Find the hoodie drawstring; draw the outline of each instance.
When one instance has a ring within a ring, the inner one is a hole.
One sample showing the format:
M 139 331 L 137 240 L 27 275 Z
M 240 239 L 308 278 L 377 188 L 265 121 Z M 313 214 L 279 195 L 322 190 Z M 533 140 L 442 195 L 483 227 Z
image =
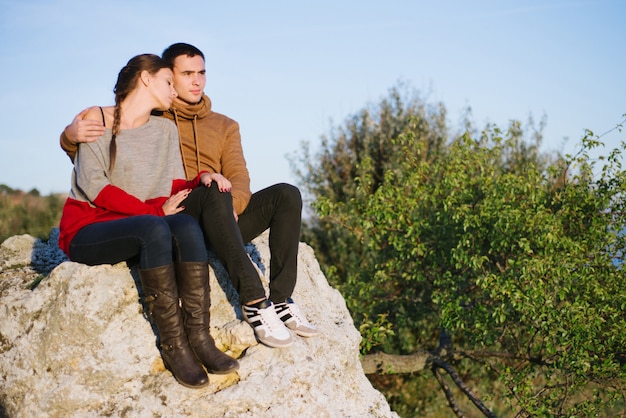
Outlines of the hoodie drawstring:
M 197 133 L 197 124 L 198 114 L 194 114 L 193 124 L 192 122 L 193 129 L 194 143 L 196 151 L 196 172 L 200 174 L 200 155 L 199 150 L 200 148 L 198 144 Z
M 176 109 L 172 107 L 172 111 L 174 116 L 174 121 L 177 128 L 179 139 L 179 144 L 181 156 L 185 173 L 185 177 L 188 179 L 190 178 L 186 160 L 183 148 L 183 142 L 180 138 L 182 138 L 178 121 L 178 115 Z M 194 139 L 194 143 L 196 151 L 196 172 L 199 173 L 200 171 L 200 156 L 198 143 L 197 136 L 197 121 L 199 115 L 195 114 L 192 124 L 193 135 Z

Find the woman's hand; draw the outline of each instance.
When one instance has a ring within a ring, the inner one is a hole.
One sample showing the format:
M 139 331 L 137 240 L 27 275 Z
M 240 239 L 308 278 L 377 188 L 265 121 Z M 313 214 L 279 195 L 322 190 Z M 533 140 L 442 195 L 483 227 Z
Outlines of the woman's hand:
M 222 175 L 217 173 L 203 173 L 200 178 L 201 183 L 205 185 L 206 187 L 210 187 L 211 184 L 214 180 L 217 184 L 220 192 L 230 192 L 232 188 L 231 182 Z
M 173 195 L 163 204 L 162 208 L 165 215 L 171 215 L 176 214 L 184 210 L 184 206 L 179 207 L 180 203 L 185 200 L 191 191 L 191 189 L 186 189 L 179 192 Z

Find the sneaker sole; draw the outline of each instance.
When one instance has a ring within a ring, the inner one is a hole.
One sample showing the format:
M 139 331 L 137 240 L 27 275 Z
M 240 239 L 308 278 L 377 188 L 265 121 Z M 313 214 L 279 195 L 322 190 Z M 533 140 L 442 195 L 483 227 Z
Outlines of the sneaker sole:
M 319 331 L 317 330 L 305 331 L 307 330 L 299 330 L 296 326 L 295 328 L 290 326 L 290 324 L 291 323 L 285 322 L 285 326 L 292 332 L 302 337 L 313 337 L 319 335 Z M 291 322 L 292 325 L 294 323 L 292 322 Z
M 290 330 L 295 333 L 299 336 L 304 337 L 314 337 L 319 335 L 319 332 L 312 332 L 300 331 L 292 329 Z
M 269 347 L 274 348 L 285 348 L 289 347 L 294 344 L 294 340 L 293 339 L 289 340 L 284 343 L 280 342 L 274 342 L 264 341 L 261 339 L 257 337 L 257 340 L 261 343 Z

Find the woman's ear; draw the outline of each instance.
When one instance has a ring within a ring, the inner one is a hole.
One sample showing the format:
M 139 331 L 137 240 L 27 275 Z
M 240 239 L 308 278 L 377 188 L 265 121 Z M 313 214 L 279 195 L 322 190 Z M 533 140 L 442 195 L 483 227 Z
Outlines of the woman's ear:
M 141 72 L 140 78 L 142 83 L 147 87 L 149 86 L 151 77 L 148 71 L 145 70 Z

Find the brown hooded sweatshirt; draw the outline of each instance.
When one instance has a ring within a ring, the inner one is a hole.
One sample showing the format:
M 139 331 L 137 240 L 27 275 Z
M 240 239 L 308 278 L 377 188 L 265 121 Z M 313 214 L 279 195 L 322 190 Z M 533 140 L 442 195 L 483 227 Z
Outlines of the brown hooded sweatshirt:
M 238 123 L 224 115 L 211 111 L 211 102 L 208 96 L 204 95 L 199 103 L 191 105 L 176 98 L 169 111 L 164 112 L 162 116 L 171 120 L 177 125 L 180 141 L 180 146 L 186 179 L 194 179 L 199 172 L 206 171 L 213 173 L 220 173 L 232 183 L 232 190 L 233 206 L 237 214 L 242 214 L 249 202 L 251 194 L 249 174 L 243 152 Z M 76 150 L 76 145 L 71 143 L 63 133 L 61 137 L 61 146 L 73 160 Z

